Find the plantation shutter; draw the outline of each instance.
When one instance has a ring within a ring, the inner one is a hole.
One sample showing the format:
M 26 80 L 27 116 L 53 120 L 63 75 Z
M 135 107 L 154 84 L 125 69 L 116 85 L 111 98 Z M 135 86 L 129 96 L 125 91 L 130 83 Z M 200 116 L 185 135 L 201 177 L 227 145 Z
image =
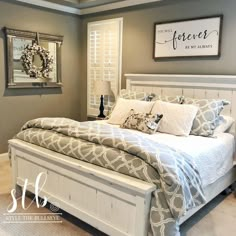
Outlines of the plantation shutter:
M 107 114 L 108 109 L 111 107 L 114 102 L 114 98 L 118 93 L 120 88 L 121 66 L 121 54 L 122 32 L 122 18 L 107 20 L 104 21 L 92 22 L 88 24 L 88 30 L 87 45 L 88 45 L 87 54 L 87 115 L 98 115 L 99 111 L 100 99 L 100 95 L 95 95 L 93 91 L 94 89 L 94 80 L 105 80 L 111 82 L 111 88 L 114 95 L 113 97 L 109 96 L 104 96 L 104 105 L 105 109 L 104 114 Z

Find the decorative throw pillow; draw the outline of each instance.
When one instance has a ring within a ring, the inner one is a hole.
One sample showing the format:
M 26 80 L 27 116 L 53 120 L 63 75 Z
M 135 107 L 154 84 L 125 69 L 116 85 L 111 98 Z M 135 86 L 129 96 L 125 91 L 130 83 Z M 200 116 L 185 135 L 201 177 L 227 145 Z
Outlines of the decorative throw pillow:
M 195 135 L 208 137 L 213 135 L 215 129 L 219 119 L 220 112 L 223 110 L 224 106 L 230 104 L 229 102 L 225 100 L 211 99 L 199 99 L 185 98 L 185 100 L 184 104 L 190 104 L 198 106 L 199 108 L 198 112 L 195 119 L 194 120 L 192 128 L 190 134 Z
M 121 125 L 124 122 L 128 115 L 131 109 L 133 109 L 137 112 L 146 113 L 150 113 L 151 110 L 154 103 L 154 102 L 141 101 L 137 100 L 128 99 L 118 98 L 118 99 L 114 108 L 114 109 L 111 114 L 109 120 L 108 118 L 108 123 L 113 124 Z
M 125 121 L 121 126 L 121 128 L 124 128 L 138 130 L 145 133 L 152 134 L 156 132 L 161 120 L 163 116 L 164 115 L 160 115 L 156 114 L 156 115 L 148 113 L 137 113 L 132 109 L 131 109 Z
M 188 136 L 191 130 L 191 129 L 193 122 L 198 110 L 198 106 L 188 105 L 184 105 L 166 102 L 164 102 L 159 100 L 157 101 L 156 101 L 152 109 L 151 113 L 153 114 L 160 113 L 158 114 L 163 114 L 163 118 L 158 129 L 159 132 L 167 133 L 179 136 Z
M 233 118 L 229 116 L 222 115 L 220 116 L 219 117 L 219 121 L 218 119 L 217 125 L 214 131 L 214 135 L 215 134 L 221 133 L 228 132 L 234 123 L 235 122 L 234 118 Z
M 181 104 L 185 103 L 184 102 L 184 96 L 180 95 L 182 96 L 164 96 L 153 94 L 152 93 L 149 97 L 153 96 L 153 99 L 152 97 L 151 101 L 155 101 L 160 100 L 166 102 Z
M 120 92 L 119 96 L 120 98 L 131 99 L 139 100 L 144 101 L 149 101 L 149 97 L 150 93 L 139 91 L 135 91 L 124 89 L 123 88 Z

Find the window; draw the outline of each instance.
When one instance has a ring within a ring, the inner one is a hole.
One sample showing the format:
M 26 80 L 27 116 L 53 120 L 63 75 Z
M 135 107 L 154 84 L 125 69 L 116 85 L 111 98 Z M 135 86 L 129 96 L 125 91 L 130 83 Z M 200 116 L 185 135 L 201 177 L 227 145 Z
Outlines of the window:
M 111 82 L 111 88 L 115 97 L 118 93 L 120 88 L 121 74 L 121 62 L 122 44 L 122 40 L 123 20 L 124 19 L 120 18 L 106 20 L 88 23 L 87 52 L 87 115 L 98 115 L 100 102 L 100 95 L 96 95 L 93 93 L 94 83 L 95 80 L 105 80 Z M 104 99 L 104 105 L 105 109 L 104 114 L 107 114 L 108 109 L 111 107 L 114 102 L 114 98 L 105 96 Z

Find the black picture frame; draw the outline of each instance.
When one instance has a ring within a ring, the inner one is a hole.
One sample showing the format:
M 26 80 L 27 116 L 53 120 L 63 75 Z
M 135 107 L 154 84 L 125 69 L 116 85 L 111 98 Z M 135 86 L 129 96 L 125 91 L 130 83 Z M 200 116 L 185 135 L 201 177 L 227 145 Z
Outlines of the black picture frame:
M 220 57 L 221 53 L 222 27 L 223 19 L 223 15 L 216 15 L 212 16 L 204 17 L 185 19 L 172 21 L 158 22 L 154 23 L 154 29 L 153 52 L 153 59 L 156 60 L 174 58 L 179 58 L 212 57 Z

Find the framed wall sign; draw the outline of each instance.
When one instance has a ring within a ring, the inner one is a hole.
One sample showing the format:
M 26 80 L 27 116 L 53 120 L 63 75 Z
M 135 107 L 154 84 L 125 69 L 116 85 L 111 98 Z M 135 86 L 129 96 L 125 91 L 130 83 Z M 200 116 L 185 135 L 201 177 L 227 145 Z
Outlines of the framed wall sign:
M 198 57 L 213 56 L 220 57 L 220 51 L 221 31 L 223 15 L 209 17 L 199 18 L 167 22 L 157 23 L 154 24 L 154 50 L 153 55 L 154 59 L 170 58 L 183 57 Z

